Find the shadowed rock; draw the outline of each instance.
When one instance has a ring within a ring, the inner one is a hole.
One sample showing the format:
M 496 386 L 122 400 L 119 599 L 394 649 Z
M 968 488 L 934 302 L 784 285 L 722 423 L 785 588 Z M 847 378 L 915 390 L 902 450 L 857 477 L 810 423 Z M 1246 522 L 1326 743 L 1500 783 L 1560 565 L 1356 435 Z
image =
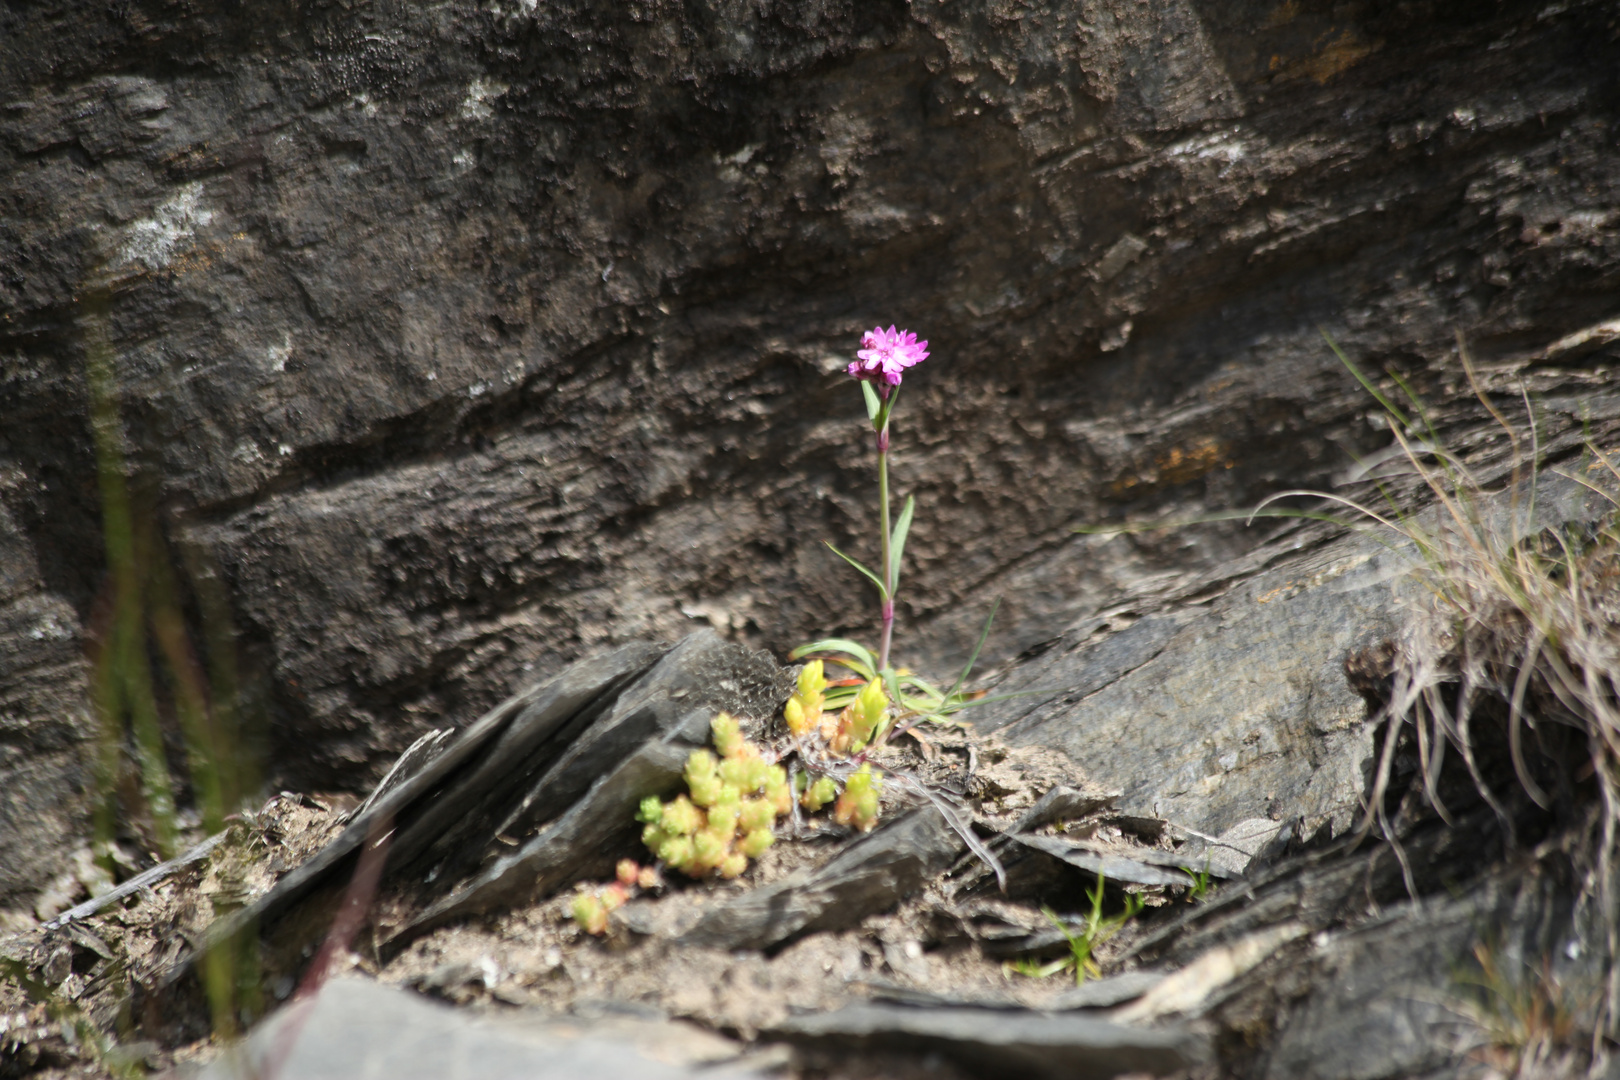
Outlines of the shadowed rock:
M 429 898 L 451 887 L 457 891 L 430 904 L 396 942 L 457 916 L 517 902 L 603 863 L 616 840 L 634 829 L 633 811 L 642 797 L 674 788 L 690 749 L 707 743 L 710 719 L 721 708 L 756 717 L 770 716 L 788 692 L 788 678 L 773 660 L 702 630 L 672 647 L 634 645 L 575 664 L 554 678 L 518 694 L 465 729 L 408 777 L 391 777 L 388 789 L 327 845 L 250 905 L 209 927 L 202 949 L 254 927 L 261 933 L 316 889 L 344 882 L 362 843 L 375 828 L 392 832 L 383 880 Z M 513 855 L 503 855 L 496 835 L 542 815 L 552 820 Z M 496 861 L 458 889 L 458 875 L 494 853 Z
M 933 806 L 922 806 L 907 812 L 846 847 L 822 866 L 793 873 L 780 881 L 751 890 L 734 899 L 706 910 L 699 921 L 679 938 L 684 943 L 731 949 L 769 949 L 811 931 L 843 929 L 912 895 L 949 866 L 965 845 Z
M 850 1005 L 836 1012 L 793 1018 L 769 1034 L 803 1044 L 820 1044 L 843 1052 L 871 1049 L 935 1051 L 974 1068 L 984 1077 L 1020 1076 L 1100 1080 L 1131 1072 L 1159 1075 L 1187 1070 L 1213 1062 L 1215 1054 L 1209 1036 L 1178 1028 L 1134 1028 L 1079 1015 L 1056 1016 L 1024 1011 L 954 1008 L 920 1008 L 878 1003 Z

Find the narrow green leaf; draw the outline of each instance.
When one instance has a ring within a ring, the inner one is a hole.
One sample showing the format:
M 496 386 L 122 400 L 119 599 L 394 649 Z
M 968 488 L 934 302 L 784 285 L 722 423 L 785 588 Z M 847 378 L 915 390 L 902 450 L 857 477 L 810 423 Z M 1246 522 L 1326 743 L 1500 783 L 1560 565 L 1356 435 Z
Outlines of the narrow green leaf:
M 1441 439 L 1427 412 L 1424 408 L 1421 400 L 1403 377 L 1397 372 L 1389 369 L 1389 374 L 1409 400 L 1427 432 L 1430 443 L 1437 450 L 1442 444 Z M 1437 460 L 1444 461 L 1437 452 Z
M 928 682 L 915 674 L 904 674 L 900 676 L 902 685 L 916 688 L 936 699 L 942 699 L 943 696 L 938 689 Z
M 895 525 L 892 533 L 890 563 L 888 570 L 889 594 L 896 595 L 898 591 L 898 582 L 901 559 L 916 505 L 914 497 L 908 495 L 898 520 Z
M 819 652 L 843 653 L 857 660 L 870 672 L 875 672 L 875 659 L 872 653 L 862 645 L 850 639 L 831 638 L 820 640 L 794 649 L 790 654 L 790 658 L 796 660 L 808 655 Z M 870 679 L 872 674 L 865 676 Z
M 1347 356 L 1325 329 L 1319 327 L 1319 331 L 1337 357 L 1363 386 L 1391 415 L 1405 427 L 1411 428 L 1411 421 L 1391 402 L 1382 393 Z
M 885 688 L 891 701 L 898 704 L 903 701 L 898 676 L 895 668 L 891 666 L 883 669 L 881 673 Z
M 944 697 L 947 702 L 957 695 L 966 681 L 987 639 L 1002 598 L 998 597 L 993 604 L 977 642 L 965 666 L 950 690 Z
M 890 595 L 882 580 L 875 574 L 860 563 L 842 552 L 829 542 L 824 541 L 827 547 L 869 579 L 879 590 L 882 600 L 888 600 Z
M 864 397 L 869 420 L 876 421 L 881 407 L 881 402 L 871 383 L 863 379 L 860 383 Z

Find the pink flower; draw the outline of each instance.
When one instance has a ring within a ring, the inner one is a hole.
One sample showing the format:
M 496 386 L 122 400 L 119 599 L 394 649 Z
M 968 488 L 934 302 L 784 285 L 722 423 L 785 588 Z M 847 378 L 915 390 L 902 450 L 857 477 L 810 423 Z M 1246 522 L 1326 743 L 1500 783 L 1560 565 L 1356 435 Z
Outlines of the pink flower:
M 856 378 L 897 386 L 901 383 L 903 370 L 929 357 L 927 341 L 918 342 L 916 333 L 898 330 L 892 325 L 887 331 L 878 326 L 862 335 L 862 347 L 857 353 L 858 359 L 849 365 L 846 373 Z

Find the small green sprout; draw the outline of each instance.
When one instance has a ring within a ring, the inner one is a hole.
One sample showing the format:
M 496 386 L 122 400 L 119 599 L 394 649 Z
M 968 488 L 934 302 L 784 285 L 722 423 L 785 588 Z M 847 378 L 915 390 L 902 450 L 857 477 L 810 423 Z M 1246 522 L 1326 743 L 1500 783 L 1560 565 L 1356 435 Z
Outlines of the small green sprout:
M 1187 900 L 1191 903 L 1200 903 L 1206 900 L 1212 881 L 1208 866 L 1196 872 L 1183 867 L 1183 872 L 1187 874 L 1191 880 L 1188 887 Z
M 1124 911 L 1104 918 L 1103 905 L 1105 878 L 1099 874 L 1095 888 L 1086 894 L 1092 907 L 1077 932 L 1048 906 L 1043 906 L 1042 913 L 1067 938 L 1071 956 L 1043 965 L 1031 958 L 1007 966 L 1015 973 L 1044 978 L 1048 975 L 1073 967 L 1077 984 L 1083 984 L 1087 976 L 1100 977 L 1102 971 L 1094 958 L 1094 950 L 1119 932 L 1125 924 L 1143 909 L 1143 899 L 1136 894 L 1126 893 Z
M 1010 961 L 1003 966 L 1007 972 L 1032 978 L 1043 979 L 1068 968 L 1073 963 L 1069 957 L 1045 963 L 1033 957 L 1024 957 Z

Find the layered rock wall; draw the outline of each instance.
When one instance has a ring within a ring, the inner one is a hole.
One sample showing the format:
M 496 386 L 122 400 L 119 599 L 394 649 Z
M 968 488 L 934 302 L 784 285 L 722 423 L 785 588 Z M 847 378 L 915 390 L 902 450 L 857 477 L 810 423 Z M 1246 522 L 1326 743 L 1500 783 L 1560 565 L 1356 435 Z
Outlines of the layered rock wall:
M 0 837 L 0 894 L 29 886 L 74 828 L 87 748 L 80 641 L 103 579 L 99 502 L 86 413 L 84 338 L 104 329 L 113 345 L 132 462 L 173 547 L 217 565 L 232 599 L 250 700 L 268 724 L 276 780 L 357 786 L 426 727 L 463 720 L 528 676 L 625 639 L 678 635 L 696 619 L 777 650 L 830 630 L 868 631 L 868 597 L 820 541 L 864 551 L 876 517 L 858 397 L 836 377 L 862 327 L 898 321 L 931 339 L 935 357 L 909 380 L 896 434 L 896 489 L 916 493 L 901 649 L 928 669 L 958 660 L 992 596 L 1006 596 L 993 656 L 1009 658 L 1099 611 L 1181 589 L 1254 542 L 1238 525 L 1103 543 L 1069 529 L 1104 519 L 1242 507 L 1281 487 L 1330 485 L 1353 453 L 1385 446 L 1363 393 L 1320 342 L 1321 324 L 1372 367 L 1393 363 L 1439 399 L 1463 397 L 1451 333 L 1465 330 L 1485 363 L 1607 364 L 1620 241 L 1616 16 L 1611 5 L 1043 0 L 623 0 L 446 4 L 138 2 L 117 5 L 15 4 L 0 11 L 0 661 L 0 775 L 16 798 Z M 84 301 L 100 285 L 112 289 L 105 317 Z

